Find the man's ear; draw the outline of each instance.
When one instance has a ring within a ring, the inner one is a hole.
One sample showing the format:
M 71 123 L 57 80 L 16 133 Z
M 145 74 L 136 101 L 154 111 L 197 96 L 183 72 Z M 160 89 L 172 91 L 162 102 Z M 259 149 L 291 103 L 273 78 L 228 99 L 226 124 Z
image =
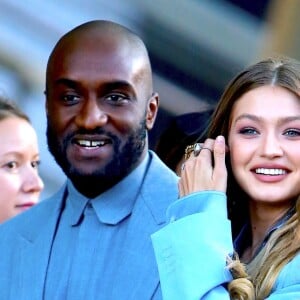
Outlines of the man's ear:
M 47 90 L 44 91 L 45 101 L 45 107 L 46 117 L 48 114 L 48 103 L 47 99 L 48 97 Z
M 146 126 L 147 130 L 151 130 L 153 128 L 155 120 L 157 115 L 159 104 L 159 97 L 158 93 L 153 93 L 148 101 L 147 105 L 146 118 Z

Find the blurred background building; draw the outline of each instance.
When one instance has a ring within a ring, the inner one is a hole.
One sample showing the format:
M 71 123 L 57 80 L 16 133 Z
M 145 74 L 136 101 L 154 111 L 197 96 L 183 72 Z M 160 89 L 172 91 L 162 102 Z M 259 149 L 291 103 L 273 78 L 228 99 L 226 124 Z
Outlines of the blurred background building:
M 38 133 L 41 152 L 41 173 L 46 185 L 43 198 L 57 190 L 64 180 L 64 175 L 57 166 L 48 151 L 45 134 L 46 124 L 43 95 L 46 64 L 50 52 L 58 39 L 67 31 L 83 22 L 95 19 L 108 19 L 121 23 L 139 34 L 145 41 L 150 53 L 150 57 L 153 65 L 155 90 L 159 92 L 161 100 L 160 111 L 156 125 L 150 135 L 150 147 L 153 147 L 160 133 L 165 126 L 169 118 L 175 115 L 202 110 L 214 106 L 227 82 L 245 66 L 261 58 L 275 53 L 288 55 L 300 59 L 300 21 L 298 16 L 300 11 L 300 1 L 296 0 L 126 0 L 22 0 L 0 0 L 0 94 L 14 100 L 28 113 Z

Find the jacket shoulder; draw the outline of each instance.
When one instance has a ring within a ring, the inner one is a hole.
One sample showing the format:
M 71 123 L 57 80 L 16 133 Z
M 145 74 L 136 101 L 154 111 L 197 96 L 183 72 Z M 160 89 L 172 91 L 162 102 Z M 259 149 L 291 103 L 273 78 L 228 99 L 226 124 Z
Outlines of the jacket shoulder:
M 288 289 L 290 290 L 297 289 L 299 298 L 296 299 L 300 299 L 300 271 L 299 273 L 300 267 L 300 253 L 298 253 L 289 263 L 285 265 L 281 272 L 280 272 L 274 287 L 276 292 L 276 290 Z
M 62 203 L 63 195 L 65 188 L 65 186 L 52 196 L 44 200 L 42 200 L 37 204 L 28 210 L 8 220 L 0 225 L 0 237 L 2 234 L 2 232 L 6 234 L 10 232 L 21 232 L 19 231 L 25 232 L 27 229 L 32 230 L 33 228 L 37 228 L 37 230 L 45 225 L 45 223 L 49 218 L 57 216 L 61 207 Z

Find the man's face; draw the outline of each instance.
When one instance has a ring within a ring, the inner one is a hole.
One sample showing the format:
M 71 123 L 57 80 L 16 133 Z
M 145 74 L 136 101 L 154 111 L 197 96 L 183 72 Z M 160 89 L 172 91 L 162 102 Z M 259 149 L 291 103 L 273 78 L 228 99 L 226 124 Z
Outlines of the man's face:
M 85 182 L 87 186 L 96 183 L 103 184 L 103 190 L 107 189 L 125 176 L 140 163 L 147 150 L 147 130 L 153 126 L 157 108 L 157 99 L 149 94 L 142 76 L 144 71 L 142 58 L 134 58 L 125 47 L 104 47 L 85 41 L 71 42 L 55 52 L 47 77 L 47 117 L 48 121 L 47 134 L 49 149 L 62 169 L 75 185 Z M 88 194 L 88 186 L 85 191 L 80 190 L 83 194 Z

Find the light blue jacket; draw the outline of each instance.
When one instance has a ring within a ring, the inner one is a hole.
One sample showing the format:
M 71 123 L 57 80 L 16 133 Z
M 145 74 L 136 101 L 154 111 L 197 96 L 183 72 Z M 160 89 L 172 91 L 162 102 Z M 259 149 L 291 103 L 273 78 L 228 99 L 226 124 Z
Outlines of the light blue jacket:
M 233 248 L 232 243 L 230 223 L 227 218 L 226 211 L 226 197 L 224 193 L 211 191 L 206 191 L 192 194 L 171 204 L 168 211 L 169 224 L 152 235 L 152 239 L 158 265 L 163 296 L 163 300 L 221 300 L 230 299 L 225 285 L 233 278 L 226 267 L 226 256 L 232 254 Z M 300 300 L 300 255 L 298 255 L 283 268 L 278 277 L 273 290 L 267 300 Z
M 134 228 L 138 228 L 139 236 L 134 229 L 124 236 L 124 249 L 129 245 L 132 249 L 136 249 L 135 253 L 124 251 L 123 256 L 123 265 L 117 267 L 113 275 L 112 281 L 114 285 L 110 287 L 114 295 L 112 299 L 104 299 L 99 290 L 99 299 L 108 300 L 123 300 L 127 299 L 138 300 L 162 299 L 161 295 L 158 272 L 150 235 L 166 224 L 166 210 L 170 203 L 178 198 L 177 179 L 176 175 L 162 163 L 154 153 L 150 152 L 150 165 L 138 198 L 135 205 L 139 207 L 130 217 Z M 0 226 L 0 300 L 42 300 L 46 273 L 52 242 L 61 208 L 65 186 L 57 194 L 18 216 L 8 221 Z M 127 288 L 134 283 L 134 292 Z M 77 300 L 75 299 L 60 299 L 64 300 Z M 119 279 L 116 284 L 115 278 Z M 134 271 L 129 273 L 129 269 Z

